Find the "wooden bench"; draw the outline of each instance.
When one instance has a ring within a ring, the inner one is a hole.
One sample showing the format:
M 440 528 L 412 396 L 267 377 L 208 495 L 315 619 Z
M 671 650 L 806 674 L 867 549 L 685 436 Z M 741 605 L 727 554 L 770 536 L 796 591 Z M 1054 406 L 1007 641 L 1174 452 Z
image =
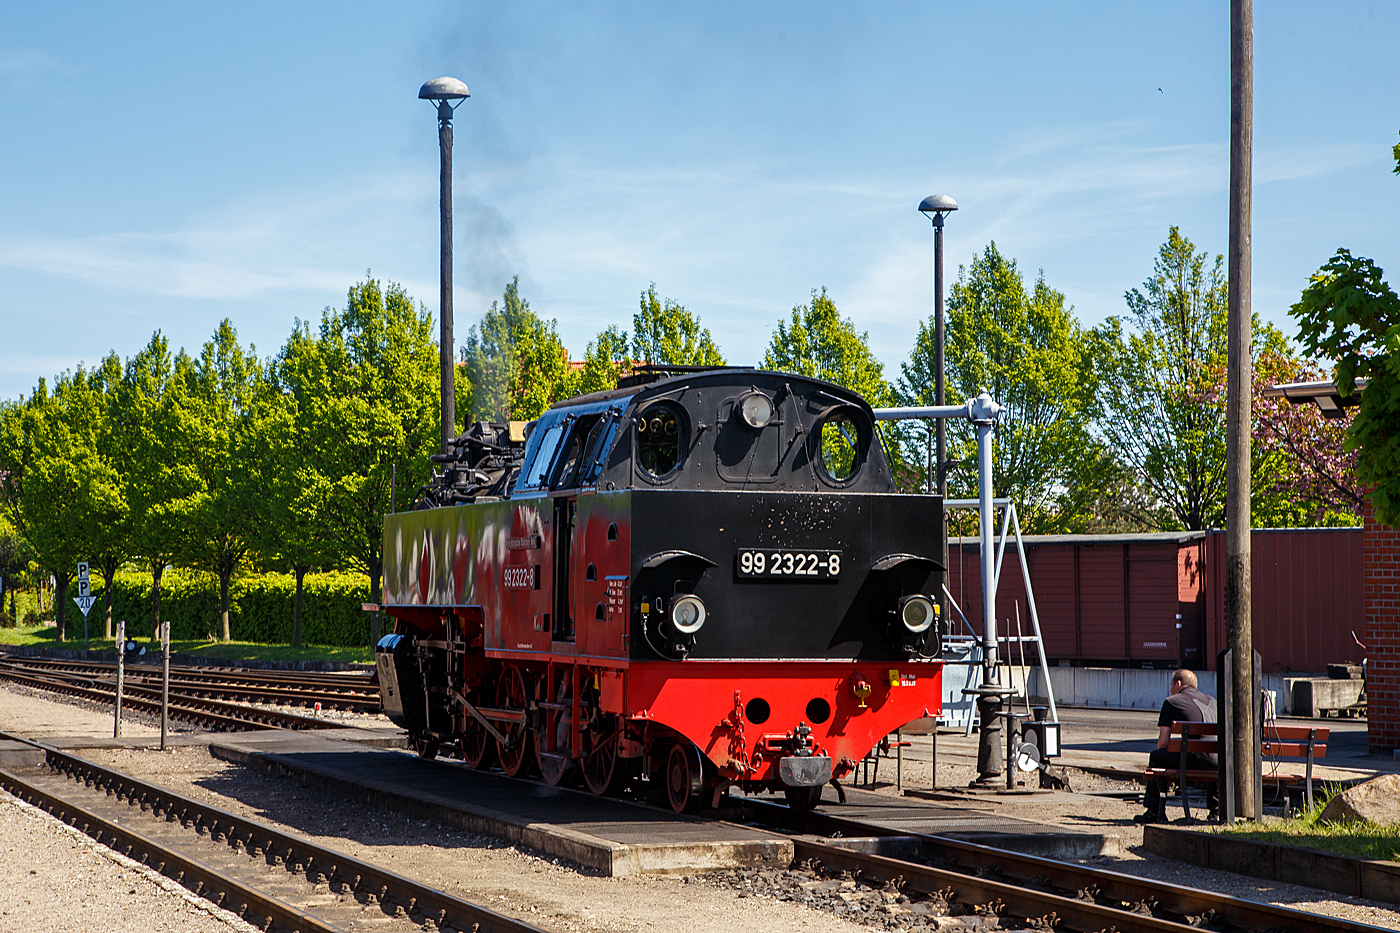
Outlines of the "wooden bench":
M 1311 810 L 1313 803 L 1313 770 L 1315 760 L 1325 757 L 1330 729 L 1311 726 L 1284 725 L 1272 721 L 1262 724 L 1261 754 L 1266 764 L 1262 777 L 1264 783 L 1279 786 L 1304 782 L 1307 807 Z M 1187 769 L 1187 754 L 1218 755 L 1219 724 L 1215 723 L 1189 722 L 1173 722 L 1167 749 L 1180 754 L 1179 768 L 1146 768 L 1143 775 L 1147 780 L 1177 781 L 1181 788 L 1182 805 L 1186 817 L 1191 818 L 1186 789 L 1186 784 L 1216 784 L 1219 778 L 1218 770 Z M 1305 774 L 1298 774 L 1268 769 L 1267 764 L 1285 758 L 1305 761 Z

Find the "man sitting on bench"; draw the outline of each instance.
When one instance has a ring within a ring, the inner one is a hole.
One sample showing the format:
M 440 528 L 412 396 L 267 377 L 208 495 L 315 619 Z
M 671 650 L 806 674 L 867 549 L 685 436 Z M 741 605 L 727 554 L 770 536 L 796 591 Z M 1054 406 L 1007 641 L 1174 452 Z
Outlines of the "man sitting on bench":
M 1159 729 L 1158 748 L 1150 753 L 1148 767 L 1177 770 L 1180 766 L 1180 754 L 1168 749 L 1172 723 L 1185 721 L 1214 723 L 1218 721 L 1215 699 L 1199 691 L 1196 673 L 1182 668 L 1174 672 L 1171 679 L 1170 694 L 1163 703 L 1158 722 Z M 1144 802 L 1147 811 L 1134 819 L 1139 823 L 1154 823 L 1165 818 L 1162 781 L 1150 780 L 1145 785 Z M 1218 756 L 1190 753 L 1187 759 L 1187 768 L 1195 770 L 1216 770 Z M 1216 808 L 1216 791 L 1214 783 L 1208 786 L 1208 808 L 1213 812 Z

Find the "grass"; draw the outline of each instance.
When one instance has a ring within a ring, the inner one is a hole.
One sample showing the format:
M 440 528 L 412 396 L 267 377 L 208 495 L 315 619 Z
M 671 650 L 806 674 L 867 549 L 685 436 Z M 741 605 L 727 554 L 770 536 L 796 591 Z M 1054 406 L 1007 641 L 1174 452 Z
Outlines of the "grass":
M 1311 810 L 1296 817 L 1264 823 L 1242 823 L 1221 827 L 1218 831 L 1256 841 L 1319 849 L 1360 858 L 1388 861 L 1400 861 L 1400 825 L 1379 825 L 1371 823 L 1340 824 L 1320 821 L 1320 816 L 1328 801 L 1343 789 L 1335 785 L 1325 785 L 1321 794 L 1316 797 Z
M 294 660 L 326 660 L 347 663 L 373 663 L 372 647 L 353 647 L 268 645 L 244 642 L 223 642 L 204 640 L 176 640 L 172 642 L 172 652 L 229 660 L 281 661 Z M 30 646 L 81 651 L 84 643 L 81 637 L 60 642 L 55 639 L 56 629 L 52 622 L 13 628 L 0 628 L 0 645 Z M 90 637 L 89 648 L 94 651 L 115 651 L 117 647 L 114 639 Z M 150 643 L 143 637 L 137 637 L 137 643 L 150 649 Z M 96 631 L 100 633 L 100 626 L 95 626 Z

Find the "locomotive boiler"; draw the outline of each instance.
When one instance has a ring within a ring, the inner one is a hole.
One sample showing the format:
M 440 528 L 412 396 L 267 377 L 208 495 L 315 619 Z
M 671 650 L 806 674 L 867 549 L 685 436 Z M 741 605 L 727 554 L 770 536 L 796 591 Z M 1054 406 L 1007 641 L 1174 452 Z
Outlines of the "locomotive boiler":
M 561 401 L 530 425 L 476 424 L 458 438 L 413 510 L 385 517 L 383 610 L 398 621 L 375 651 L 385 710 L 425 757 L 449 750 L 477 769 L 498 766 L 510 777 L 538 771 L 550 784 L 581 780 L 593 793 L 612 794 L 646 781 L 678 812 L 714 805 L 727 789 L 783 792 L 794 809 L 815 805 L 825 784 L 848 773 L 882 738 L 912 720 L 939 715 L 941 699 L 941 499 L 897 493 L 869 405 L 854 391 L 806 376 L 741 368 L 643 368 L 613 390 Z

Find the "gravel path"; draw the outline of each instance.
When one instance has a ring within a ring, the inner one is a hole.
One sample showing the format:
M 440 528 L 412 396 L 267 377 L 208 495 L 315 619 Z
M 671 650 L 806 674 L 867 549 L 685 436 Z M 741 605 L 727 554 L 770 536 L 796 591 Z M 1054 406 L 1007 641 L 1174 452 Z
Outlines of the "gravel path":
M 140 748 L 87 750 L 84 756 L 232 811 L 301 835 L 555 931 L 630 931 L 686 929 L 687 933 L 769 933 L 773 931 L 952 930 L 988 928 L 984 917 L 938 917 L 938 906 L 916 898 L 900 902 L 901 892 L 850 885 L 797 870 L 723 872 L 697 877 L 601 878 L 486 838 L 324 794 L 287 779 L 273 777 L 212 758 L 205 747 L 194 744 L 161 752 Z M 1141 852 L 1141 829 L 1130 821 L 1140 806 L 1111 798 L 1059 794 L 999 802 L 969 801 L 969 805 L 1013 816 L 1120 834 L 1124 857 L 1091 861 L 1100 867 L 1342 917 L 1400 931 L 1400 911 L 1352 899 L 1328 898 L 1316 891 L 1183 866 Z M 88 704 L 6 686 L 0 690 L 0 729 L 32 735 L 111 736 L 111 715 Z M 973 765 L 940 748 L 939 784 L 946 787 L 970 780 Z M 93 858 L 64 870 L 99 884 L 113 871 L 112 864 Z M 905 762 L 906 785 L 928 786 L 928 762 Z M 179 910 L 176 895 L 162 895 L 152 884 L 151 897 L 168 897 L 171 906 L 148 912 L 174 923 Z M 1072 773 L 1076 789 L 1111 789 L 1113 782 Z M 152 735 L 151 727 L 135 715 L 123 729 L 128 736 Z M 376 717 L 344 714 L 350 724 L 383 725 Z M 3 877 L 29 870 L 7 856 Z M 0 919 L 0 930 L 62 927 L 10 923 Z M 74 885 L 72 904 L 98 903 Z M 67 899 L 67 883 L 52 896 Z M 214 930 L 217 922 L 205 916 L 205 928 Z M 893 787 L 876 787 L 877 792 L 894 793 Z

